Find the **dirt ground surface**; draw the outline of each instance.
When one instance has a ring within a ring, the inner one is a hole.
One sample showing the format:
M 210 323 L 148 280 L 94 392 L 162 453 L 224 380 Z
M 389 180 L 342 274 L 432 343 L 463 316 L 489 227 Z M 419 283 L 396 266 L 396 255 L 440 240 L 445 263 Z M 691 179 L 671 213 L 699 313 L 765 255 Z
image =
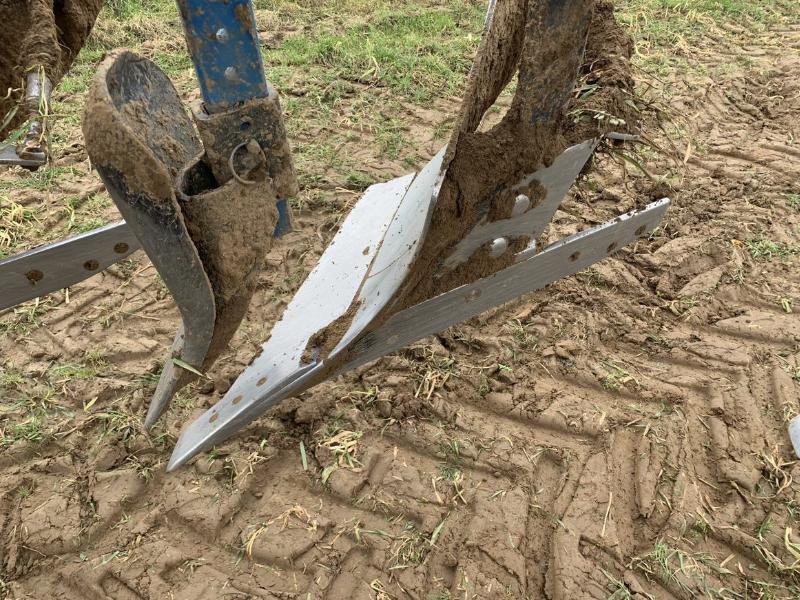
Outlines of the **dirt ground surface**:
M 635 73 L 648 110 L 644 129 L 650 141 L 635 158 L 624 149 L 601 156 L 558 211 L 549 235 L 551 241 L 649 201 L 653 184 L 635 165 L 668 182 L 673 203 L 664 223 L 652 236 L 579 274 L 283 403 L 231 441 L 170 476 L 163 471 L 180 428 L 215 402 L 249 360 L 359 194 L 340 173 L 304 180 L 293 233 L 271 249 L 251 309 L 229 352 L 220 359 L 208 379 L 185 389 L 150 436 L 140 429 L 159 366 L 177 328 L 178 314 L 158 276 L 142 254 L 65 291 L 0 314 L 0 599 L 306 599 L 639 598 L 800 598 L 800 467 L 788 444 L 787 421 L 800 412 L 800 273 L 797 268 L 800 249 L 800 24 L 745 25 L 718 21 L 689 46 L 673 48 L 689 68 Z M 21 185 L 32 176 L 16 169 L 0 173 L 5 233 L 36 205 L 40 238 L 62 233 L 79 208 L 103 193 L 78 136 L 57 148 L 55 178 L 46 185 Z M 458 106 L 446 98 L 423 108 L 409 104 L 402 118 L 417 150 L 428 159 L 442 146 L 435 127 Z M 360 130 L 343 150 L 358 158 L 377 181 L 408 171 L 402 159 L 373 158 Z M 98 211 L 109 222 L 117 215 L 107 202 Z M 37 237 L 21 232 L 17 245 L 34 245 Z M 294 136 L 295 148 L 314 140 Z

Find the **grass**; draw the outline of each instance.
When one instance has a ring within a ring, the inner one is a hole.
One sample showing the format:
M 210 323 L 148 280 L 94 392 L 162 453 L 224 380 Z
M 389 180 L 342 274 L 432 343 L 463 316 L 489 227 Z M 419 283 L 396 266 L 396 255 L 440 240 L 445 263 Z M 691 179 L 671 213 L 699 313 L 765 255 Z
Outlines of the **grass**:
M 607 596 L 607 600 L 632 600 L 634 596 L 629 587 L 624 583 L 625 582 L 604 570 L 602 572 L 608 581 L 607 590 L 611 593 Z
M 403 569 L 416 566 L 423 563 L 431 547 L 430 541 L 431 537 L 418 529 L 414 522 L 408 521 L 402 534 L 398 536 L 391 550 L 391 570 Z
M 42 442 L 45 437 L 45 418 L 43 414 L 37 411 L 21 422 L 13 423 L 6 427 L 0 427 L 0 447 L 6 447 L 18 442 L 24 441 L 36 443 Z
M 49 202 L 41 201 L 39 196 L 32 196 L 22 201 L 24 205 L 14 199 L 13 190 L 32 190 L 42 195 L 58 194 L 61 184 L 71 181 L 80 176 L 80 172 L 72 167 L 46 166 L 33 173 L 22 172 L 15 179 L 5 178 L 0 180 L 0 258 L 25 250 L 35 245 L 92 229 L 102 225 L 106 222 L 104 214 L 112 202 L 106 194 L 70 195 L 65 198 L 59 216 L 63 227 L 50 225 L 52 208 Z
M 69 178 L 77 173 L 76 168 L 63 166 L 47 165 L 33 172 L 26 172 L 12 182 L 0 179 L 0 191 L 7 191 L 12 189 L 25 188 L 43 192 L 48 192 L 53 190 L 59 182 Z
M 49 297 L 42 299 L 38 298 L 13 308 L 10 317 L 0 321 L 0 334 L 6 335 L 23 336 L 38 328 L 41 324 L 41 317 L 53 306 L 53 300 Z
M 102 215 L 111 204 L 111 199 L 105 194 L 91 194 L 87 196 L 71 196 L 65 199 L 65 204 L 64 213 L 67 219 L 66 227 L 66 232 L 71 235 L 88 231 L 101 226 L 106 222 Z
M 418 102 L 430 101 L 435 91 L 439 96 L 449 95 L 458 89 L 468 66 L 469 52 L 476 42 L 484 12 L 474 3 L 460 1 L 449 3 L 447 9 L 408 4 L 398 5 L 378 0 L 371 15 L 340 27 L 331 28 L 325 20 L 309 35 L 299 35 L 288 38 L 280 47 L 264 53 L 267 65 L 301 67 L 327 85 L 322 88 L 329 96 L 317 96 L 327 102 L 335 101 L 338 93 L 328 85 L 335 79 L 367 86 L 384 87 L 394 94 L 399 94 Z M 464 30 L 476 32 L 472 35 L 464 35 Z
M 638 383 L 628 370 L 610 361 L 604 361 L 602 364 L 606 374 L 603 380 L 603 387 L 611 391 L 617 391 L 622 387 L 632 383 L 634 387 L 639 385 Z
M 761 28 L 788 20 L 800 14 L 800 7 L 790 0 L 628 0 L 617 3 L 620 14 L 620 20 L 628 26 L 636 33 L 635 38 L 648 46 L 671 46 L 684 44 L 691 38 L 704 35 L 710 29 L 716 29 L 720 23 L 727 22 L 743 23 Z
M 696 46 L 708 44 L 709 34 L 721 33 L 721 23 L 735 24 L 749 29 L 760 30 L 772 25 L 795 22 L 800 15 L 800 5 L 792 0 L 625 0 L 615 3 L 620 21 L 628 28 L 636 42 L 634 64 L 646 72 L 661 77 L 691 71 L 700 74 L 706 74 L 707 67 L 722 73 L 748 66 L 739 61 L 722 63 L 708 67 L 696 59 Z M 660 92 L 669 94 L 670 90 L 666 88 Z
M 333 460 L 323 468 L 320 478 L 323 484 L 327 484 L 331 475 L 340 468 L 355 470 L 362 467 L 361 462 L 356 458 L 363 432 L 345 429 L 340 421 L 336 420 L 321 430 L 321 439 L 317 446 L 328 452 Z
M 745 245 L 749 253 L 754 260 L 762 262 L 772 261 L 778 259 L 785 260 L 798 252 L 798 248 L 794 246 L 771 240 L 763 238 L 756 238 L 745 241 Z
M 37 228 L 38 221 L 36 216 L 36 212 L 12 200 L 7 196 L 0 195 L 0 258 L 10 255 L 17 251 L 19 245 L 33 235 Z
M 688 593 L 692 592 L 694 587 L 691 583 L 705 583 L 707 567 L 712 561 L 712 557 L 705 553 L 692 553 L 677 547 L 672 547 L 664 539 L 656 540 L 654 550 L 642 556 L 634 558 L 630 565 L 650 576 L 655 576 L 667 585 L 679 587 Z
M 774 528 L 774 523 L 771 517 L 767 516 L 759 525 L 756 530 L 756 535 L 759 541 L 764 541 L 765 536 Z

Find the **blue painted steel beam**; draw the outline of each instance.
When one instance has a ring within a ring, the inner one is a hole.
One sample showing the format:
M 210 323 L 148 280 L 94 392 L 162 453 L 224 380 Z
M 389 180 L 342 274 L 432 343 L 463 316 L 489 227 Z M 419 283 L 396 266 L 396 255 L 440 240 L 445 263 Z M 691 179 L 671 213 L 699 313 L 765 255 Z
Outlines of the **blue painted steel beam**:
M 268 87 L 261 57 L 253 7 L 251 0 L 176 0 L 182 18 L 188 47 L 195 69 L 201 90 L 205 109 L 208 113 L 220 112 L 252 99 L 269 96 Z M 277 202 L 279 217 L 273 236 L 279 237 L 292 230 L 287 200 L 282 199 Z
M 184 26 L 189 51 L 194 64 L 206 110 L 210 113 L 225 110 L 250 99 L 268 96 L 268 88 L 261 57 L 253 7 L 250 0 L 177 0 Z

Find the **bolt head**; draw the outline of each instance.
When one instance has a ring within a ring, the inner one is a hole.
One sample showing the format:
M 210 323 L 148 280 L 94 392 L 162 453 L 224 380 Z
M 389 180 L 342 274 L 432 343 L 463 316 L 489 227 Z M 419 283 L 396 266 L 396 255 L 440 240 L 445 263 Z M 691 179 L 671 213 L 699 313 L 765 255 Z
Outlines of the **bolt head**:
M 526 194 L 521 194 L 516 197 L 514 205 L 512 212 L 512 217 L 516 217 L 521 215 L 528 211 L 530 207 L 530 199 Z
M 221 43 L 226 43 L 230 40 L 230 36 L 228 31 L 224 28 L 219 28 L 216 32 L 215 36 L 217 41 Z
M 224 72 L 224 76 L 227 80 L 231 82 L 235 82 L 239 80 L 239 76 L 238 71 L 235 67 L 229 65 Z
M 508 247 L 508 240 L 505 238 L 498 238 L 493 240 L 490 246 L 490 256 L 493 258 L 498 258 L 503 255 L 507 251 Z

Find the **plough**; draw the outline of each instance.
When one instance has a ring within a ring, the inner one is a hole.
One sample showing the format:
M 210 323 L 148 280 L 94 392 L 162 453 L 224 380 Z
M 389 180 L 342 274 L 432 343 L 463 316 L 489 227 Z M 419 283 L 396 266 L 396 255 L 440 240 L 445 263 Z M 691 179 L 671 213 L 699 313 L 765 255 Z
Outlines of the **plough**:
M 560 141 L 565 109 L 572 95 L 582 60 L 593 9 L 593 0 L 490 0 L 482 39 L 469 75 L 464 100 L 448 144 L 418 172 L 367 188 L 255 357 L 218 403 L 183 430 L 167 467 L 171 470 L 233 435 L 276 404 L 322 382 L 590 266 L 657 228 L 670 202 L 665 198 L 602 224 L 546 245 L 539 242 L 564 197 L 591 157 L 602 135 L 572 145 Z M 166 411 L 175 392 L 212 367 L 245 317 L 266 250 L 292 226 L 287 201 L 299 191 L 277 93 L 265 79 L 251 0 L 177 0 L 203 99 L 187 114 L 170 80 L 149 60 L 123 50 L 101 64 L 85 107 L 84 132 L 88 154 L 125 221 L 0 261 L 0 309 L 84 280 L 142 247 L 177 303 L 182 321 L 166 360 L 145 421 L 148 428 Z M 495 127 L 479 131 L 483 117 L 516 73 L 516 91 L 507 112 Z

